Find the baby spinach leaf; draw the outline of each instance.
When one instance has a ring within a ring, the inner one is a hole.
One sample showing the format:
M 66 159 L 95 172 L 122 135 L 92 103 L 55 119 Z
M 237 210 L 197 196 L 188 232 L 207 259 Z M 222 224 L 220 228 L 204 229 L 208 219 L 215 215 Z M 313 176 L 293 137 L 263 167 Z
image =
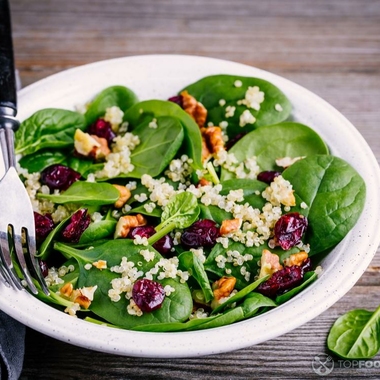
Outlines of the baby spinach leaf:
M 275 301 L 277 305 L 279 305 L 289 300 L 299 293 L 313 282 L 318 278 L 318 276 L 314 271 L 310 271 L 305 273 L 302 283 L 298 286 L 288 291 L 287 292 L 276 297 Z
M 250 292 L 246 297 L 242 305 L 243 310 L 245 319 L 249 318 L 257 314 L 258 310 L 262 308 L 267 308 L 276 307 L 276 303 L 271 299 L 259 293 L 254 292 Z
M 310 128 L 302 124 L 293 122 L 282 122 L 282 123 L 259 128 L 247 134 L 230 149 L 228 153 L 233 153 L 239 162 L 242 162 L 248 158 L 256 157 L 258 166 L 264 171 L 278 169 L 275 162 L 276 158 L 289 157 L 293 158 L 307 156 L 317 154 L 328 154 L 328 149 L 325 143 L 317 133 Z M 234 178 L 234 174 L 222 168 L 221 177 L 221 181 Z
M 108 297 L 108 290 L 111 289 L 111 281 L 116 278 L 120 278 L 120 274 L 111 271 L 109 268 L 120 264 L 124 256 L 129 262 L 133 262 L 135 267 L 145 273 L 154 267 L 157 262 L 163 257 L 151 247 L 143 247 L 154 252 L 154 258 L 150 261 L 145 261 L 140 253 L 142 246 L 137 246 L 129 239 L 108 240 L 110 241 L 93 248 L 80 250 L 61 243 L 56 243 L 54 247 L 61 252 L 67 257 L 72 257 L 76 259 L 80 266 L 80 275 L 77 284 L 78 287 L 98 285 L 98 288 L 94 295 L 94 299 L 90 308 L 94 313 L 108 322 L 124 328 L 131 328 L 135 326 L 153 323 L 162 323 L 184 321 L 189 317 L 192 309 L 192 300 L 190 291 L 187 284 L 183 284 L 174 279 L 170 279 L 158 280 L 164 286 L 169 285 L 175 289 L 170 296 L 166 296 L 161 308 L 150 313 L 145 313 L 139 317 L 130 314 L 126 311 L 129 301 L 123 296 L 119 301 L 115 302 Z M 99 260 L 105 260 L 107 263 L 107 269 L 99 270 L 94 267 L 88 270 L 83 267 L 87 264 L 91 264 Z
M 195 252 L 187 251 L 182 253 L 178 257 L 180 266 L 182 270 L 188 271 L 191 276 L 193 276 L 199 285 L 203 292 L 204 298 L 207 303 L 208 303 L 213 299 L 214 295 L 206 272 L 202 263 L 198 257 L 193 253 Z
M 39 248 L 37 253 L 36 256 L 42 260 L 46 260 L 49 256 L 51 252 L 53 247 L 54 241 L 59 235 L 61 231 L 72 215 L 69 215 L 68 217 L 64 219 L 57 225 L 54 228 L 48 235 Z
M 269 277 L 269 275 L 264 277 L 263 277 L 253 282 L 232 296 L 228 298 L 225 302 L 216 307 L 212 312 L 212 314 L 215 314 L 221 311 L 233 303 L 238 302 L 244 298 L 259 286 L 262 282 L 266 281 Z
M 93 222 L 90 224 L 80 237 L 79 244 L 92 243 L 95 241 L 100 240 L 106 238 L 110 236 L 114 233 L 117 222 L 112 216 L 108 213 L 105 218 L 99 221 Z
M 35 153 L 21 157 L 19 163 L 22 168 L 27 169 L 29 173 L 33 173 L 40 172 L 47 167 L 54 164 L 58 164 L 67 165 L 67 157 L 68 153 L 63 151 L 55 150 L 42 150 Z
M 108 183 L 103 183 L 80 181 L 76 181 L 65 191 L 59 194 L 39 194 L 38 198 L 46 199 L 58 204 L 73 203 L 81 203 L 87 205 L 103 205 L 112 204 L 116 202 L 120 196 L 119 191 L 115 187 Z
M 242 307 L 235 307 L 237 308 L 230 309 L 221 314 L 217 315 L 215 319 L 205 320 L 204 323 L 194 326 L 188 327 L 186 331 L 200 330 L 219 327 L 231 324 L 239 321 L 244 319 L 244 312 Z
M 244 197 L 255 194 L 257 191 L 261 193 L 268 185 L 261 181 L 250 179 L 243 179 L 235 178 L 233 179 L 226 180 L 222 182 L 221 181 L 222 189 L 220 192 L 221 195 L 228 195 L 229 192 L 233 190 L 243 190 Z
M 156 122 L 157 128 L 151 128 L 148 121 L 143 122 L 133 130 L 133 134 L 137 135 L 140 139 L 140 144 L 131 152 L 131 163 L 134 165 L 135 169 L 126 176 L 136 178 L 141 178 L 144 173 L 156 178 L 166 167 L 174 157 L 181 145 L 184 138 L 184 132 L 179 119 L 169 116 L 163 116 L 157 117 Z
M 152 236 L 148 240 L 150 244 L 153 244 L 161 238 L 176 228 L 182 229 L 187 227 L 196 221 L 200 211 L 196 197 L 191 192 L 182 192 L 173 196 L 164 208 L 161 217 L 161 222 L 155 229 L 157 232 Z
M 365 201 L 366 189 L 364 181 L 354 168 L 342 159 L 337 157 L 326 155 L 316 155 L 308 157 L 293 164 L 283 172 L 283 177 L 292 183 L 299 204 L 304 201 L 308 207 L 298 211 L 308 217 L 309 225 L 304 241 L 310 244 L 310 255 L 325 251 L 340 242 L 353 227 L 357 221 L 363 209 Z
M 291 104 L 283 92 L 271 83 L 262 79 L 250 77 L 246 77 L 230 75 L 212 75 L 201 79 L 185 88 L 189 93 L 205 106 L 208 111 L 208 116 L 207 121 L 211 121 L 214 125 L 218 125 L 223 121 L 228 121 L 228 126 L 227 133 L 231 138 L 244 131 L 249 131 L 255 128 L 280 122 L 288 118 L 291 111 Z M 248 88 L 257 86 L 264 94 L 264 100 L 260 105 L 259 110 L 248 108 L 244 105 L 239 105 L 238 102 L 245 98 Z M 240 121 L 240 116 L 244 110 L 248 110 L 257 120 L 252 124 L 247 124 L 243 127 L 239 127 Z M 230 106 L 235 107 L 235 111 L 232 116 L 226 118 L 226 108 Z M 276 108 L 276 105 L 280 105 L 282 110 L 277 112 Z M 224 100 L 225 104 L 221 105 L 220 100 Z M 242 86 L 235 86 L 239 81 Z
M 85 114 L 86 121 L 88 125 L 96 121 L 99 117 L 103 117 L 106 113 L 106 109 L 110 107 L 117 106 L 124 112 L 130 108 L 134 104 L 138 102 L 138 98 L 134 92 L 128 88 L 123 86 L 110 86 L 99 93 L 93 100 L 90 104 Z
M 86 124 L 84 116 L 76 112 L 60 109 L 49 108 L 40 110 L 36 112 L 31 116 L 22 122 L 19 129 L 15 132 L 15 150 L 17 154 L 29 155 L 41 149 L 50 148 L 63 148 L 72 147 L 74 141 L 73 138 L 75 130 L 78 129 L 85 130 Z
M 101 164 L 94 164 L 92 160 L 84 158 L 74 157 L 76 156 L 71 155 L 68 159 L 68 166 L 72 169 L 79 173 L 85 178 L 87 177 L 88 173 L 97 170 L 94 168 L 96 165 L 100 165 L 100 169 L 103 165 Z
M 232 219 L 233 217 L 232 213 L 226 211 L 222 209 L 217 206 L 212 205 L 206 206 L 202 204 L 199 204 L 200 211 L 199 218 L 200 219 L 209 219 L 214 221 L 218 224 L 221 225 L 224 220 Z
M 144 120 L 152 121 L 153 118 L 157 118 L 161 116 L 171 116 L 177 118 L 181 123 L 184 129 L 184 141 L 183 148 L 185 153 L 193 160 L 193 164 L 196 169 L 203 169 L 201 158 L 202 146 L 202 139 L 199 127 L 190 115 L 186 113 L 183 109 L 173 102 L 158 100 L 150 100 L 146 101 L 140 102 L 130 108 L 124 115 L 124 119 L 129 122 L 132 131 Z
M 338 318 L 330 330 L 327 340 L 328 348 L 337 355 L 345 359 L 368 359 L 373 357 L 380 351 L 380 306 L 373 312 L 361 309 L 352 310 Z
M 263 247 L 247 247 L 243 244 L 238 242 L 230 242 L 228 248 L 224 248 L 219 242 L 215 245 L 207 258 L 204 264 L 206 270 L 221 277 L 226 274 L 226 269 L 231 270 L 230 275 L 236 278 L 236 289 L 240 290 L 249 285 L 251 281 L 244 276 L 241 272 L 241 265 L 234 265 L 234 261 L 231 253 L 235 251 L 241 255 L 251 254 L 253 259 L 247 260 L 244 264 L 252 279 L 257 274 L 258 268 L 257 262 L 260 260 L 262 253 Z M 224 265 L 219 266 L 216 260 L 217 256 L 222 256 L 226 261 Z

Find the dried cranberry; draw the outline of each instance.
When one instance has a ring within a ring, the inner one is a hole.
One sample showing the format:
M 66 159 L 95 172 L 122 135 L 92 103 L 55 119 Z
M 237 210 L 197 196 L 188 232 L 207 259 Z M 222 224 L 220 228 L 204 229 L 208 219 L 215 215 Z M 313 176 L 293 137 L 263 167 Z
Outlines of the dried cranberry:
M 171 97 L 167 100 L 173 102 L 177 104 L 181 107 L 183 107 L 183 97 L 181 95 L 178 95 Z
M 58 164 L 54 164 L 44 169 L 41 173 L 41 177 L 40 178 L 42 183 L 48 186 L 50 190 L 65 190 L 69 188 L 74 182 L 80 179 L 81 174 L 66 166 Z
M 276 223 L 274 228 L 274 232 L 276 244 L 281 246 L 282 249 L 287 250 L 291 248 L 300 242 L 303 235 L 308 225 L 308 222 L 306 217 L 296 212 L 292 212 L 294 213 L 289 213 L 282 216 L 280 218 Z
M 214 221 L 208 219 L 204 219 L 196 222 L 189 227 L 190 228 L 185 229 L 181 236 L 181 241 L 183 245 L 187 248 L 212 247 L 216 244 L 216 240 L 220 235 L 219 229 Z
M 274 178 L 280 175 L 282 173 L 275 171 L 263 171 L 258 174 L 257 177 L 258 180 L 266 183 L 269 184 L 272 182 L 273 182 Z
M 272 274 L 272 276 L 266 281 L 260 284 L 257 289 L 258 292 L 268 297 L 273 298 L 297 286 L 302 282 L 303 278 L 303 273 L 301 267 L 296 265 L 290 267 L 286 267 Z
M 79 240 L 82 234 L 90 224 L 90 216 L 87 211 L 87 209 L 80 209 L 74 213 L 71 217 L 68 225 L 63 229 L 62 233 L 62 237 L 66 242 L 73 243 L 77 243 Z
M 110 146 L 113 140 L 116 136 L 117 135 L 113 132 L 111 124 L 107 121 L 103 119 L 99 119 L 89 126 L 88 131 L 89 134 L 99 136 L 97 137 L 105 138 Z
M 54 229 L 54 223 L 50 214 L 42 215 L 36 212 L 34 212 L 35 229 L 36 235 L 36 240 L 37 244 L 39 244 L 43 242 L 51 231 Z
M 228 150 L 234 145 L 243 137 L 248 133 L 246 132 L 241 132 L 231 139 L 226 143 L 226 150 Z
M 132 298 L 138 307 L 144 312 L 151 312 L 155 310 L 160 308 L 164 300 L 165 296 L 165 291 L 162 285 L 158 282 L 147 279 L 143 279 L 135 281 L 132 291 Z
M 165 256 L 170 255 L 174 246 L 174 242 L 170 235 L 166 235 L 153 244 L 153 247 L 160 253 Z M 129 233 L 127 237 L 133 239 L 137 236 L 144 237 L 148 238 L 155 234 L 155 230 L 153 226 L 141 226 L 133 228 Z
M 45 277 L 49 274 L 48 273 L 49 268 L 46 262 L 47 261 L 41 260 L 39 260 L 39 264 L 41 271 L 42 276 Z

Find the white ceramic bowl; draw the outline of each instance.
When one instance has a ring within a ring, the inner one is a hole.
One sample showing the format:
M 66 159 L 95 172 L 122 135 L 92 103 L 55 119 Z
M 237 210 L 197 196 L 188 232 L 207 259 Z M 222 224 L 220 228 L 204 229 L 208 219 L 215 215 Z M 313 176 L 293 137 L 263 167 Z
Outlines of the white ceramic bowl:
M 83 104 L 104 88 L 111 85 L 124 85 L 134 90 L 141 100 L 155 98 L 166 99 L 187 85 L 207 75 L 224 73 L 258 77 L 268 80 L 280 88 L 290 99 L 294 107 L 293 118 L 314 128 L 326 141 L 332 153 L 345 159 L 361 174 L 367 184 L 367 199 L 362 216 L 352 231 L 322 262 L 324 272 L 316 282 L 290 301 L 258 317 L 220 328 L 192 332 L 170 333 L 149 333 L 121 330 L 93 324 L 71 317 L 44 304 L 25 291 L 19 292 L 0 284 L 0 309 L 26 325 L 45 334 L 72 344 L 95 350 L 123 355 L 145 357 L 188 357 L 225 352 L 257 344 L 285 333 L 309 321 L 327 309 L 344 295 L 358 280 L 374 256 L 380 240 L 379 215 L 380 174 L 377 162 L 367 143 L 350 122 L 335 109 L 313 93 L 279 76 L 241 64 L 203 57 L 168 55 L 148 55 L 109 60 L 79 67 L 54 75 L 25 88 L 19 92 L 19 119 L 23 120 L 37 110 L 48 107 L 74 109 L 75 105 Z

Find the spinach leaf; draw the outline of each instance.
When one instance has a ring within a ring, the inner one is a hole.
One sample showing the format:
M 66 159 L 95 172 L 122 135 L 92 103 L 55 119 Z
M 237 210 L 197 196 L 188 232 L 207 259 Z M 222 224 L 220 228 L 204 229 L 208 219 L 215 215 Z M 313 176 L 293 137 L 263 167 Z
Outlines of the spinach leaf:
M 80 237 L 79 244 L 92 243 L 95 241 L 100 240 L 106 238 L 110 236 L 114 233 L 117 222 L 112 216 L 109 211 L 105 218 L 99 221 L 93 222 L 90 224 Z
M 180 121 L 176 118 L 169 116 L 163 116 L 156 119 L 157 128 L 152 128 L 148 126 L 149 122 L 145 121 L 139 125 L 133 130 L 133 134 L 137 135 L 140 139 L 140 144 L 131 152 L 131 163 L 134 165 L 135 169 L 126 176 L 136 178 L 140 178 L 145 174 L 155 177 L 161 173 L 175 156 L 183 141 L 184 137 L 184 132 Z
M 68 217 L 64 219 L 56 226 L 54 228 L 48 235 L 42 243 L 38 250 L 36 257 L 40 258 L 40 260 L 46 260 L 49 256 L 53 248 L 54 241 L 59 235 L 65 225 L 70 219 L 72 215 L 69 215 Z
M 328 154 L 328 149 L 325 143 L 317 133 L 305 125 L 293 122 L 284 122 L 279 124 L 262 127 L 250 132 L 237 142 L 228 152 L 233 153 L 240 163 L 251 157 L 256 157 L 258 166 L 264 171 L 269 170 L 278 170 L 275 160 L 284 157 L 289 157 L 293 158 L 307 156 L 317 154 Z M 222 168 L 221 177 L 221 181 L 234 178 L 234 174 Z
M 228 121 L 227 132 L 230 138 L 235 136 L 243 131 L 249 131 L 255 128 L 280 122 L 285 120 L 289 117 L 291 110 L 291 104 L 283 92 L 271 83 L 259 78 L 237 76 L 231 75 L 212 75 L 201 79 L 185 88 L 189 93 L 205 106 L 208 111 L 208 116 L 207 121 L 211 121 L 214 125 L 218 125 L 223 121 Z M 260 91 L 264 92 L 264 100 L 260 105 L 259 110 L 248 108 L 244 105 L 239 105 L 238 102 L 244 98 L 248 88 L 256 86 L 259 87 Z M 244 110 L 248 110 L 257 120 L 252 124 L 246 124 L 244 128 L 239 126 L 240 120 L 240 116 Z M 237 108 L 231 117 L 226 118 L 226 109 L 229 105 Z M 276 111 L 276 105 L 281 105 L 282 111 Z M 224 100 L 225 104 L 221 105 L 219 100 Z M 237 81 L 240 81 L 241 86 L 236 86 Z
M 288 291 L 287 292 L 276 297 L 275 301 L 277 305 L 279 305 L 289 300 L 299 293 L 313 282 L 318 278 L 318 276 L 314 271 L 310 271 L 305 273 L 302 283 L 298 286 Z
M 203 169 L 201 158 L 202 146 L 202 139 L 199 127 L 190 115 L 186 113 L 183 109 L 173 102 L 158 100 L 149 100 L 147 101 L 139 102 L 133 106 L 125 113 L 124 118 L 130 125 L 132 132 L 142 121 L 147 120 L 152 121 L 153 118 L 157 118 L 161 116 L 171 116 L 177 118 L 181 123 L 184 129 L 184 142 L 183 147 L 184 151 L 193 161 L 194 169 Z
M 47 167 L 54 164 L 58 164 L 67 165 L 67 157 L 68 153 L 63 151 L 55 150 L 42 150 L 35 153 L 21 157 L 19 163 L 22 168 L 27 169 L 29 173 L 33 173 L 40 172 Z
M 236 278 L 236 289 L 240 290 L 249 285 L 251 281 L 244 276 L 241 272 L 242 265 L 234 265 L 233 258 L 231 254 L 234 251 L 243 256 L 247 254 L 252 255 L 252 259 L 247 260 L 244 264 L 252 279 L 257 273 L 259 268 L 257 263 L 261 258 L 263 247 L 247 247 L 243 244 L 238 242 L 229 242 L 228 248 L 224 248 L 220 243 L 216 244 L 211 251 L 204 264 L 206 271 L 213 273 L 221 277 L 226 274 L 226 269 L 230 270 L 230 275 Z M 216 258 L 221 255 L 226 261 L 224 266 L 219 266 Z
M 94 166 L 100 164 L 94 164 L 92 160 L 84 158 L 74 157 L 76 156 L 71 155 L 68 159 L 68 166 L 79 173 L 85 178 L 86 178 L 88 173 L 93 171 Z M 103 165 L 99 165 L 101 166 L 100 169 Z
M 380 306 L 373 312 L 361 309 L 352 310 L 338 318 L 330 330 L 327 340 L 328 348 L 337 355 L 345 359 L 368 359 L 373 357 L 380 351 Z
M 251 317 L 257 314 L 260 309 L 262 310 L 271 308 L 276 307 L 276 303 L 271 299 L 259 293 L 253 292 L 249 294 L 248 294 L 244 300 L 242 306 L 244 313 L 244 318 L 246 319 Z
M 209 219 L 214 221 L 218 224 L 221 225 L 224 220 L 232 219 L 233 217 L 232 213 L 226 211 L 222 209 L 217 206 L 212 205 L 206 206 L 202 204 L 199 204 L 200 211 L 199 218 L 200 219 Z
M 153 244 L 165 235 L 172 231 L 173 229 L 178 228 L 182 229 L 187 227 L 196 221 L 200 211 L 196 197 L 191 192 L 181 192 L 183 193 L 178 193 L 172 198 L 170 200 L 164 208 L 161 217 L 161 222 L 155 229 L 157 232 L 148 239 L 149 244 Z
M 120 275 L 110 270 L 111 266 L 120 265 L 124 256 L 129 262 L 133 262 L 135 267 L 145 273 L 154 267 L 162 257 L 160 254 L 151 247 L 143 247 L 154 252 L 154 258 L 150 261 L 145 261 L 140 253 L 142 246 L 137 246 L 129 239 L 120 239 L 116 240 L 110 240 L 103 244 L 96 246 L 92 249 L 86 249 L 80 250 L 61 243 L 56 243 L 53 247 L 62 253 L 67 257 L 72 257 L 76 259 L 80 267 L 80 273 L 77 284 L 78 288 L 97 285 L 98 287 L 94 295 L 94 299 L 90 307 L 91 311 L 108 322 L 124 328 L 131 328 L 140 325 L 155 323 L 181 322 L 187 319 L 191 312 L 193 304 L 190 291 L 187 284 L 183 284 L 175 279 L 171 279 L 157 280 L 164 286 L 169 285 L 175 289 L 170 296 L 166 296 L 161 308 L 150 313 L 144 313 L 139 317 L 130 314 L 126 311 L 129 301 L 123 296 L 119 301 L 115 302 L 108 297 L 108 290 L 111 289 L 111 281 L 116 278 L 120 278 Z M 107 269 L 99 270 L 94 267 L 90 269 L 85 269 L 85 265 L 89 263 L 91 264 L 99 260 L 105 260 L 107 263 Z
M 193 276 L 199 285 L 203 292 L 204 298 L 207 303 L 211 302 L 214 296 L 207 274 L 202 263 L 198 257 L 194 253 L 190 251 L 185 251 L 178 256 L 180 266 L 182 270 L 188 271 L 191 276 Z
M 27 119 L 22 122 L 19 129 L 15 132 L 15 150 L 17 154 L 29 155 L 41 149 L 50 148 L 63 148 L 72 147 L 74 142 L 73 137 L 76 129 L 85 130 L 86 124 L 84 116 L 76 112 L 60 109 L 49 108 L 40 110 L 36 112 Z
M 128 88 L 123 86 L 110 86 L 99 93 L 93 100 L 90 104 L 85 114 L 86 121 L 88 125 L 93 123 L 100 117 L 104 116 L 106 112 L 106 109 L 113 106 L 117 106 L 124 112 L 130 108 L 133 105 L 138 102 L 138 98 L 134 92 Z
M 103 205 L 112 204 L 116 202 L 120 196 L 119 191 L 115 187 L 108 183 L 103 183 L 80 181 L 76 181 L 65 191 L 59 194 L 38 194 L 38 198 L 46 199 L 58 204 L 73 203 L 82 203 L 86 205 Z
M 233 303 L 238 302 L 243 299 L 254 290 L 263 282 L 267 280 L 270 276 L 268 275 L 257 280 L 247 286 L 232 296 L 228 298 L 225 302 L 216 307 L 212 312 L 212 314 L 216 314 L 218 313 Z
M 300 208 L 297 210 L 308 218 L 309 224 L 304 241 L 310 244 L 310 256 L 331 248 L 341 241 L 356 223 L 363 209 L 365 201 L 366 189 L 364 181 L 354 168 L 340 158 L 327 155 L 315 155 L 308 157 L 293 164 L 283 172 L 283 177 L 292 183 L 296 195 L 297 205 L 304 201 L 308 207 L 304 209 Z

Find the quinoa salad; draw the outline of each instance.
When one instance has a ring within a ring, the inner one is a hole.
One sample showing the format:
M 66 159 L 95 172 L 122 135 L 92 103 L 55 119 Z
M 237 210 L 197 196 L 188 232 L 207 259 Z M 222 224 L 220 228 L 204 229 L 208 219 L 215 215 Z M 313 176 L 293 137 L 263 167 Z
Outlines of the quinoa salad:
M 25 185 L 34 209 L 38 259 L 50 294 L 46 295 L 35 280 L 39 299 L 69 315 L 90 322 L 125 329 L 158 332 L 199 330 L 223 326 L 262 314 L 290 300 L 315 281 L 324 270 L 319 265 L 320 260 L 342 240 L 356 223 L 364 207 L 366 191 L 363 179 L 348 162 L 331 154 L 324 140 L 310 127 L 292 120 L 292 104 L 280 89 L 264 79 L 221 74 L 205 77 L 185 87 L 168 99 L 140 100 L 132 89 L 119 85 L 109 86 L 74 110 L 51 108 L 39 110 L 22 122 L 16 136 L 19 174 Z

